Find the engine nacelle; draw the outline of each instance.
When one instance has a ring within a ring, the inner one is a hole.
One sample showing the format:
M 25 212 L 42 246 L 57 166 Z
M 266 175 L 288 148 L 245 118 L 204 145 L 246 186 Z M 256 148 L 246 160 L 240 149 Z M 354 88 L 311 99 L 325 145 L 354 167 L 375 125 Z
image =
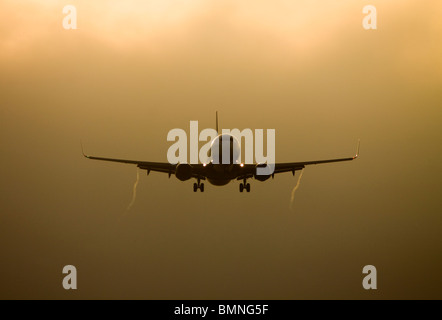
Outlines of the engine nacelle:
M 183 164 L 178 164 L 176 170 L 175 175 L 179 180 L 184 181 L 189 180 L 192 176 L 192 166 L 189 164 L 181 163 Z
M 256 169 L 255 170 L 254 179 L 258 180 L 259 181 L 264 181 L 268 180 L 271 176 L 272 175 L 257 175 L 256 173 Z M 256 165 L 256 168 L 263 168 L 267 167 L 266 166 L 265 162 L 264 164 L 261 163 Z

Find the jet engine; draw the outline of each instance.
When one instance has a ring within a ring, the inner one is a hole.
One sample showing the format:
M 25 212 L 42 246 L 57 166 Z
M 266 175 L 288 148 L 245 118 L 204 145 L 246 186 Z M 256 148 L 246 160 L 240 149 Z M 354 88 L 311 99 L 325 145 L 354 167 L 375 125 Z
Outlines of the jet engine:
M 254 179 L 258 180 L 259 181 L 265 181 L 269 179 L 271 175 L 257 175 L 256 172 L 256 168 L 255 170 Z M 266 166 L 266 164 L 264 163 L 259 163 L 261 164 L 257 164 L 256 167 L 257 168 L 262 167 L 260 168 L 265 168 Z
M 192 166 L 189 164 L 181 163 L 183 164 L 178 164 L 176 170 L 175 175 L 179 180 L 184 181 L 189 180 L 192 176 Z

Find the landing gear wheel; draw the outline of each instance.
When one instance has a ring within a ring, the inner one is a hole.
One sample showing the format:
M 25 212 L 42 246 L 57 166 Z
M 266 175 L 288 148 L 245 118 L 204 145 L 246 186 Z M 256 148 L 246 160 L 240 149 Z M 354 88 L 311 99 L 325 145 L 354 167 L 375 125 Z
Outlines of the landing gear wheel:
M 201 192 L 204 192 L 204 183 L 202 183 L 201 182 L 200 187 Z
M 243 183 L 240 183 L 239 187 L 239 191 L 242 192 L 243 192 L 244 188 L 244 187 Z
M 194 183 L 193 187 L 193 191 L 196 192 L 197 192 L 198 187 L 197 183 Z
M 251 183 L 247 183 L 245 187 L 247 192 L 250 192 L 251 187 L 250 184 Z

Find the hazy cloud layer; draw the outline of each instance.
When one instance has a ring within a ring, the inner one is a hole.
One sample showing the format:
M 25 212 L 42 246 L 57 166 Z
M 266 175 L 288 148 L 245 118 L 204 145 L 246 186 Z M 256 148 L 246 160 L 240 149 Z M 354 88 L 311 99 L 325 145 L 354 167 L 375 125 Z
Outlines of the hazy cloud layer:
M 1 298 L 72 298 L 61 286 L 63 265 L 72 264 L 79 270 L 79 296 L 86 298 L 148 298 L 152 299 L 237 298 L 441 298 L 441 214 L 440 185 L 442 98 L 442 30 L 440 1 L 369 1 L 378 8 L 378 31 L 365 31 L 362 27 L 362 9 L 367 1 L 71 1 L 5 1 L 0 6 L 0 188 Z M 190 120 L 200 120 L 200 129 L 214 126 L 215 110 L 220 112 L 220 126 L 226 128 L 276 128 L 276 161 L 298 161 L 354 155 L 357 140 L 361 137 L 361 155 L 357 161 L 307 168 L 293 205 L 296 215 L 287 208 L 297 178 L 288 173 L 266 182 L 251 181 L 252 193 L 239 193 L 236 182 L 222 188 L 207 185 L 204 193 L 192 193 L 192 182 L 181 182 L 164 174 L 140 172 L 136 201 L 125 218 L 120 218 L 133 194 L 134 166 L 89 161 L 81 156 L 80 139 L 89 154 L 166 162 L 167 132 L 173 128 L 187 129 Z M 362 266 L 373 263 L 382 277 L 377 293 L 370 295 L 362 289 Z M 75 4 L 78 10 L 78 30 L 62 29 L 63 7 L 67 4 Z

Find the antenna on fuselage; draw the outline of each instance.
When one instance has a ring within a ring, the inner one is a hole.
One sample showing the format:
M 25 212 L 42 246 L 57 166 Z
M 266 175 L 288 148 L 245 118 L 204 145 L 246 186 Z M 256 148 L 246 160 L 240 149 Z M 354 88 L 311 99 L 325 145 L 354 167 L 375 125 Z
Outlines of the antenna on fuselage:
M 216 111 L 216 130 L 219 135 L 218 119 L 218 111 Z

